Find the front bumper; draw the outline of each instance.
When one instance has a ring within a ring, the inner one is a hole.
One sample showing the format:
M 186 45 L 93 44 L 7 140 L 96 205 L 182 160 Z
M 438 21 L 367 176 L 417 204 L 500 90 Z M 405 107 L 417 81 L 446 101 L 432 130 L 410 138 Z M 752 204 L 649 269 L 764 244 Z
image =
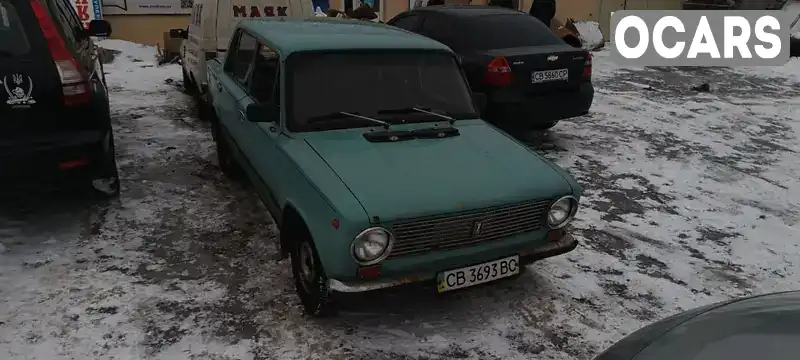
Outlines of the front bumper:
M 381 280 L 366 282 L 347 282 L 334 279 L 328 279 L 327 284 L 329 289 L 336 292 L 349 293 L 355 293 L 383 289 L 413 283 L 432 281 L 436 279 L 437 273 L 424 273 L 426 274 L 411 275 L 395 279 Z M 518 252 L 522 264 L 528 264 L 543 259 L 563 254 L 573 250 L 578 246 L 578 241 L 568 233 L 565 233 L 559 240 L 550 242 L 534 247 L 524 249 Z

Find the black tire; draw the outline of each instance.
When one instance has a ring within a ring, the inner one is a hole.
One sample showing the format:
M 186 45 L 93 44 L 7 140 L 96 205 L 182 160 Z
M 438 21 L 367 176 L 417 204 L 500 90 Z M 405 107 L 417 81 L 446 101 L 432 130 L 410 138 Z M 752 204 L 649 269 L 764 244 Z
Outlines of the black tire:
M 232 153 L 227 140 L 229 136 L 224 133 L 218 121 L 214 120 L 212 123 L 212 132 L 217 135 L 213 135 L 214 140 L 217 152 L 217 157 L 219 166 L 222 172 L 231 179 L 238 180 L 242 179 L 242 172 L 240 167 Z
M 299 237 L 293 241 L 290 251 L 292 270 L 296 289 L 305 313 L 310 316 L 318 318 L 332 316 L 336 314 L 336 306 L 333 300 L 331 292 L 327 285 L 327 278 L 316 249 L 310 236 L 306 230 Z
M 121 188 L 120 183 L 117 162 L 116 163 L 115 147 L 113 138 L 113 134 L 111 134 L 109 149 L 98 158 L 103 158 L 103 162 L 100 166 L 95 176 L 91 179 L 90 186 L 90 190 L 94 198 L 103 199 L 111 199 L 119 197 Z
M 193 96 L 197 94 L 197 88 L 193 81 L 189 75 L 185 70 L 182 71 L 183 75 L 183 83 L 184 89 L 186 93 Z
M 790 56 L 793 57 L 800 57 L 800 38 L 792 37 L 790 37 Z

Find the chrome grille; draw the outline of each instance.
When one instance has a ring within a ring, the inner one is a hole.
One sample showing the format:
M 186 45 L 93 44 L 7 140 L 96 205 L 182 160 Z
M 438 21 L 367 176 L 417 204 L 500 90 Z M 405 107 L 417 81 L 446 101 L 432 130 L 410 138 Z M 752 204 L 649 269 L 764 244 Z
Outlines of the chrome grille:
M 388 258 L 421 254 L 431 251 L 457 248 L 476 244 L 539 229 L 543 226 L 544 214 L 550 203 L 550 199 L 540 201 L 533 201 L 504 206 L 426 218 L 398 221 L 391 226 L 395 239 L 394 245 Z M 476 223 L 480 223 L 480 231 L 475 231 Z

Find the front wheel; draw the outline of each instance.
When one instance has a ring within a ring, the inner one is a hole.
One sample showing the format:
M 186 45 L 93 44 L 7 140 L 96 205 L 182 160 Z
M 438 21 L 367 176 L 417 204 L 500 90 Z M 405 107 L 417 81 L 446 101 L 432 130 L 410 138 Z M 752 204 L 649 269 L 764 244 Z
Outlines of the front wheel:
M 313 317 L 323 317 L 334 315 L 336 311 L 335 305 L 331 297 L 331 292 L 327 285 L 327 278 L 316 250 L 309 234 L 306 233 L 294 243 L 290 252 L 291 258 L 292 272 L 295 282 L 296 289 L 304 309 L 305 313 Z

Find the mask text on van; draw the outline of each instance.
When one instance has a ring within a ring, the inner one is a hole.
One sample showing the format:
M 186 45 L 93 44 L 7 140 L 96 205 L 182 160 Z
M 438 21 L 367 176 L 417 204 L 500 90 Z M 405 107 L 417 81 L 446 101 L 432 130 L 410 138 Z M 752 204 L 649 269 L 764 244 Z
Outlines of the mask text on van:
M 250 6 L 249 12 L 249 16 L 248 15 L 247 6 L 233 5 L 233 14 L 235 18 L 241 17 L 251 17 L 249 18 L 261 17 L 288 16 L 287 11 L 288 7 L 284 6 L 263 6 L 263 16 L 258 6 Z

